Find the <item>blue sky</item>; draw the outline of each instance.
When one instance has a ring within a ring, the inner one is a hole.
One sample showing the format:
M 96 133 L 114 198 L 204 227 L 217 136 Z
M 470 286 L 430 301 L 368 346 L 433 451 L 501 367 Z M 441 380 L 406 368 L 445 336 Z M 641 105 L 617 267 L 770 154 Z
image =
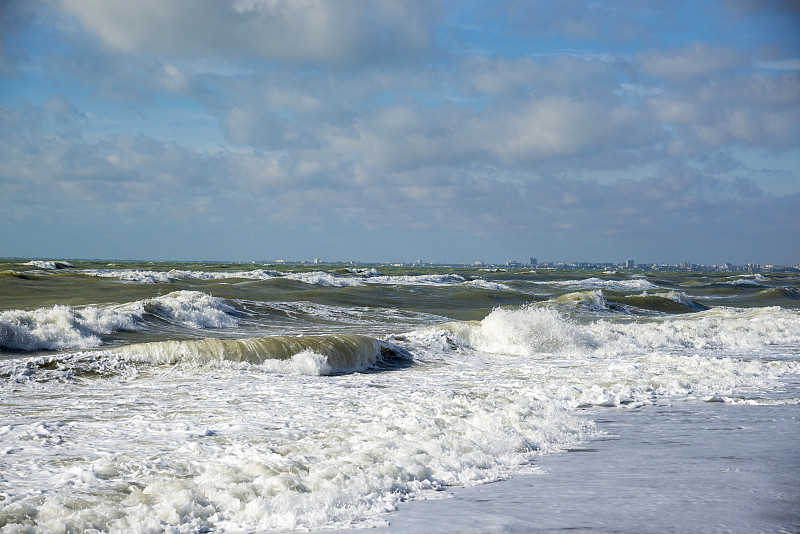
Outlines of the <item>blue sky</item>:
M 11 0 L 0 4 L 0 225 L 3 229 L 0 256 L 246 260 L 297 259 L 460 262 L 527 261 L 607 261 L 798 264 L 800 256 L 800 3 L 787 1 L 663 2 L 411 1 L 221 0 Z

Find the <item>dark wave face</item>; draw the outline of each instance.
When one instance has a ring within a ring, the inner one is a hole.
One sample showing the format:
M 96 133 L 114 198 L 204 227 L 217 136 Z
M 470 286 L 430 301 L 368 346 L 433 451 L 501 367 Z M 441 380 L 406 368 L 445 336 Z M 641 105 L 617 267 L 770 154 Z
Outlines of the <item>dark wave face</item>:
M 203 532 L 344 529 L 377 525 L 402 501 L 425 497 L 445 487 L 474 485 L 504 479 L 547 454 L 568 450 L 600 435 L 589 407 L 641 408 L 670 402 L 797 406 L 800 363 L 800 275 L 789 273 L 762 274 L 499 270 L 470 268 L 346 267 L 235 264 L 8 261 L 0 264 L 0 468 L 0 528 L 15 531 Z

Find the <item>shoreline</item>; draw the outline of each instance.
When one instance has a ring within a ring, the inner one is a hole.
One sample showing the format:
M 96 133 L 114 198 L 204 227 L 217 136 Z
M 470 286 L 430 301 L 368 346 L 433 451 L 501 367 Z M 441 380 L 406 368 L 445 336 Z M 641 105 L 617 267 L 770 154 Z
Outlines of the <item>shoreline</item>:
M 472 487 L 448 489 L 449 498 L 410 501 L 400 505 L 397 511 L 386 516 L 389 525 L 364 529 L 372 534 L 423 532 L 430 534 L 471 533 L 545 533 L 565 531 L 634 533 L 649 532 L 744 533 L 800 532 L 800 482 L 791 466 L 800 465 L 800 452 L 794 447 L 800 415 L 800 405 L 755 406 L 691 401 L 633 409 L 617 408 L 591 410 L 599 427 L 608 434 L 569 451 L 537 459 L 536 464 L 543 474 L 521 474 L 499 482 Z M 319 530 L 327 534 L 341 530 Z

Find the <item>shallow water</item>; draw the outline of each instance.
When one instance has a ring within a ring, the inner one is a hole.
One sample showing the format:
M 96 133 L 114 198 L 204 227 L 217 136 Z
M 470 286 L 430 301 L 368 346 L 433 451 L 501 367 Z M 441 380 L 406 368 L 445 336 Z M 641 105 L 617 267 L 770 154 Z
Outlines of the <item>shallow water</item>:
M 793 532 L 800 530 L 800 484 L 796 475 L 800 454 L 795 446 L 800 416 L 798 405 L 760 406 L 680 401 L 673 404 L 654 405 L 638 409 L 606 408 L 589 410 L 604 435 L 565 452 L 538 458 L 539 473 L 515 476 L 500 483 L 442 492 L 444 498 L 404 504 L 388 518 L 389 525 L 370 531 L 377 533 L 411 532 L 454 533 L 502 532 L 509 533 L 578 531 L 582 532 L 643 532 L 754 533 Z
M 396 527 L 404 521 L 423 521 L 431 532 L 466 532 L 468 524 L 515 530 L 574 528 L 607 531 L 684 531 L 689 522 L 719 533 L 724 515 L 765 532 L 797 529 L 797 517 L 781 503 L 797 503 L 797 487 L 780 477 L 797 464 L 792 445 L 797 432 L 800 319 L 797 275 L 662 273 L 389 268 L 348 269 L 249 265 L 54 263 L 5 262 L 0 269 L 0 528 L 10 531 L 207 532 L 277 531 Z M 677 524 L 658 515 L 676 507 L 687 511 Z M 707 496 L 697 489 L 701 478 L 711 486 Z M 760 496 L 735 506 L 752 489 Z M 489 497 L 475 510 L 476 495 Z

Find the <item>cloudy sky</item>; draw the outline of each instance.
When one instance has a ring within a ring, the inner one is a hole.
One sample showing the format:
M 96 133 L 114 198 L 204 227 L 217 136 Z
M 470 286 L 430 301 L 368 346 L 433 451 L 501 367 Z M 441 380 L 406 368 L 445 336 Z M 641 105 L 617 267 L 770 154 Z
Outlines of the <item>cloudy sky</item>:
M 800 4 L 796 1 L 588 1 L 136 0 L 6 0 L 0 3 L 0 256 L 243 260 L 296 259 L 459 262 L 520 260 L 581 261 L 800 263 Z

